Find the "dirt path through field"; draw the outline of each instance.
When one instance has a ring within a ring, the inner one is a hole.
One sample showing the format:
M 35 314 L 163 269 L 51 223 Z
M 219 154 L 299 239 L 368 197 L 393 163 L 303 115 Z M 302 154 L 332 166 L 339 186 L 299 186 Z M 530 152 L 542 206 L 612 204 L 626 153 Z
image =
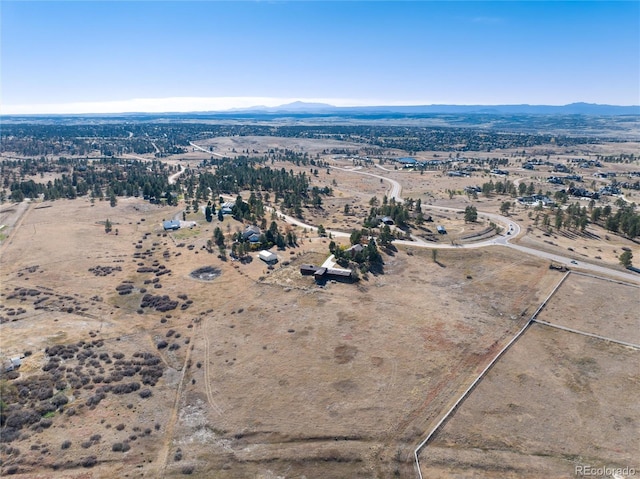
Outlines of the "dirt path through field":
M 28 202 L 22 202 L 15 205 L 19 210 L 17 213 L 17 219 L 14 218 L 14 222 L 13 225 L 6 224 L 8 235 L 7 239 L 0 245 L 0 263 L 2 262 L 3 252 L 14 242 L 15 234 L 19 229 L 28 213 L 34 208 L 34 203 Z
M 182 369 L 181 370 L 179 383 L 176 392 L 173 406 L 168 420 L 165 427 L 165 433 L 156 461 L 159 469 L 159 473 L 158 477 L 165 477 L 169 453 L 173 441 L 175 425 L 177 421 L 179 412 L 180 405 L 182 398 L 182 393 L 186 372 L 191 360 L 192 347 L 189 347 L 186 354 Z

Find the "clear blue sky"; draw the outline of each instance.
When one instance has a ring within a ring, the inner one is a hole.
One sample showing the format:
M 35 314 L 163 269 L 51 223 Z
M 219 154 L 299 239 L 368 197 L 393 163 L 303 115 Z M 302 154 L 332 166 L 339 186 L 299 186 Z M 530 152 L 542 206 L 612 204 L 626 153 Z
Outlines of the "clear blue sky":
M 0 101 L 2 113 L 46 111 L 72 103 L 87 103 L 79 108 L 127 110 L 133 99 L 148 99 L 149 111 L 162 99 L 169 98 L 163 110 L 180 110 L 180 97 L 199 98 L 184 102 L 184 109 L 193 109 L 193 102 L 205 104 L 204 98 L 234 97 L 224 106 L 244 106 L 302 99 L 344 104 L 564 104 L 578 101 L 624 105 L 640 104 L 640 1 L 536 1 L 462 2 L 414 1 L 402 2 L 256 1 L 224 2 L 112 1 L 33 2 L 1 1 Z

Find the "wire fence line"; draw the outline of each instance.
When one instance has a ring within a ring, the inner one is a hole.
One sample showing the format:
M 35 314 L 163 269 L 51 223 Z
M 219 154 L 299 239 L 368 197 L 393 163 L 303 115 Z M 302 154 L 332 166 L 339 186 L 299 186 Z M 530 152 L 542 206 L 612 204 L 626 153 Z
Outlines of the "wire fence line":
M 523 327 L 496 355 L 446 413 L 418 446 L 414 449 L 414 457 L 419 479 L 424 479 L 420 468 L 419 457 L 420 450 L 424 448 L 428 442 L 465 399 L 483 378 L 492 367 L 504 354 L 522 335 L 533 323 L 538 315 L 564 282 L 571 272 L 570 271 L 565 274 Z

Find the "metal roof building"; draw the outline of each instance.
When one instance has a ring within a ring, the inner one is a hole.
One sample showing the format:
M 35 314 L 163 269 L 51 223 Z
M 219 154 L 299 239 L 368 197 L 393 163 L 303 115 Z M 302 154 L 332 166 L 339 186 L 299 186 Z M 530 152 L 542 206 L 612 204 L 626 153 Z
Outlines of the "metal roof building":
M 409 157 L 404 157 L 402 158 L 398 158 L 396 161 L 399 163 L 407 165 L 417 163 L 417 160 L 413 158 Z
M 277 262 L 278 258 L 277 258 L 276 254 L 266 250 L 261 250 L 258 255 L 259 259 L 260 259 L 268 263 L 272 263 Z
M 163 222 L 163 226 L 164 230 L 176 230 L 180 229 L 182 223 L 178 220 L 168 220 L 170 221 L 165 221 Z

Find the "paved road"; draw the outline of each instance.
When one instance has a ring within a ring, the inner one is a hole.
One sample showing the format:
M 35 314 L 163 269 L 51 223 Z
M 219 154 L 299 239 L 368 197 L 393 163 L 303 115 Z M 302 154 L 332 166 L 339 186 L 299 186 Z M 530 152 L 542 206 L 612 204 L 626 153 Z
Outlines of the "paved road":
M 400 244 L 409 246 L 445 249 L 463 249 L 478 248 L 490 246 L 505 246 L 527 254 L 552 261 L 574 269 L 586 270 L 601 275 L 606 275 L 624 281 L 635 283 L 640 283 L 640 275 L 604 266 L 583 262 L 577 262 L 571 258 L 556 254 L 550 253 L 533 248 L 511 243 L 512 239 L 516 238 L 522 231 L 521 226 L 510 218 L 498 214 L 478 211 L 479 216 L 487 218 L 497 224 L 503 225 L 505 234 L 496 236 L 483 241 L 458 245 L 428 243 L 415 237 L 413 241 L 403 240 L 394 240 L 394 244 Z M 400 202 L 404 201 L 400 196 L 402 189 L 401 185 L 396 181 L 383 176 L 352 169 L 331 167 L 345 172 L 375 177 L 391 184 L 391 190 L 389 196 Z M 433 209 L 437 210 L 459 212 L 465 209 L 430 205 L 422 205 L 424 210 Z M 390 172 L 392 171 L 376 165 L 380 169 Z M 338 235 L 333 233 L 334 237 Z
M 207 153 L 212 155 L 220 157 L 224 157 L 224 156 L 218 153 L 212 152 L 190 141 L 189 144 L 196 149 Z
M 578 263 L 570 257 L 550 253 L 533 248 L 511 243 L 511 240 L 519 236 L 522 230 L 520 225 L 512 219 L 498 214 L 478 211 L 479 216 L 487 218 L 495 223 L 503 225 L 505 234 L 495 236 L 486 240 L 471 243 L 456 245 L 438 243 L 434 244 L 414 237 L 410 240 L 394 240 L 394 244 L 435 249 L 469 249 L 493 246 L 503 246 L 575 269 L 585 270 L 590 272 L 615 278 L 619 280 L 635 283 L 640 283 L 640 275 L 604 266 L 583 262 Z M 330 168 L 345 172 L 378 178 L 390 184 L 391 188 L 388 196 L 400 203 L 404 200 L 400 197 L 403 188 L 399 182 L 384 176 L 362 171 L 358 168 L 344 168 L 330 165 Z M 280 217 L 284 218 L 286 222 L 317 232 L 317 227 L 290 216 L 277 212 Z M 430 205 L 421 205 L 426 210 L 433 209 L 437 210 L 459 212 L 465 209 Z M 332 230 L 326 230 L 334 237 L 350 237 L 350 233 Z M 388 172 L 392 171 L 377 165 L 375 167 Z M 268 212 L 274 210 L 267 207 Z M 229 195 L 229 199 L 236 199 Z M 190 142 L 194 147 L 198 146 Z

